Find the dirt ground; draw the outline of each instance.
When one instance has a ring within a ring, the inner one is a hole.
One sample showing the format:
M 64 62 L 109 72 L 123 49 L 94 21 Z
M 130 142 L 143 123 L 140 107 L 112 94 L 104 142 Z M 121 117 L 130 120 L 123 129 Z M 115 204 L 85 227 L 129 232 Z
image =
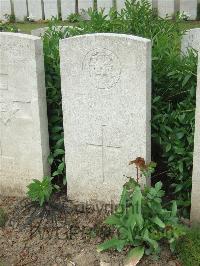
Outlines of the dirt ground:
M 111 233 L 111 229 L 102 223 L 110 211 L 109 207 L 102 210 L 97 207 L 93 207 L 88 205 L 76 204 L 68 201 L 66 197 L 62 195 L 54 201 L 56 205 L 48 207 L 44 210 L 30 205 L 28 199 L 21 199 L 13 197 L 4 197 L 0 196 L 0 208 L 3 208 L 8 214 L 8 220 L 4 228 L 0 228 L 0 266 L 30 265 L 39 266 L 43 265 L 50 266 L 60 266 L 64 265 L 71 266 L 120 266 L 124 265 L 123 260 L 127 252 L 122 253 L 114 252 L 107 252 L 99 254 L 96 250 L 98 244 L 105 240 Z M 138 266 L 180 266 L 179 262 L 170 252 L 168 248 L 164 248 L 159 258 L 151 257 L 153 256 L 145 257 Z

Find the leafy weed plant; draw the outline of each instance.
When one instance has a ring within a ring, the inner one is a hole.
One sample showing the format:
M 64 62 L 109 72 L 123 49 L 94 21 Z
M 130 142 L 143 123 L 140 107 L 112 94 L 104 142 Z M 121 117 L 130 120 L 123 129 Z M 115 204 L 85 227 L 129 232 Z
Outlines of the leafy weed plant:
M 127 265 L 136 265 L 143 255 L 158 254 L 161 248 L 160 245 L 161 241 L 167 241 L 170 245 L 171 250 L 174 251 L 175 243 L 178 238 L 184 234 L 184 231 L 182 226 L 178 224 L 177 210 L 177 206 L 175 201 L 172 202 L 172 209 L 168 210 L 163 207 L 162 198 L 164 195 L 161 182 L 156 183 L 154 187 L 145 187 L 143 190 L 139 184 L 139 179 L 142 175 L 146 176 L 153 172 L 156 163 L 145 164 L 144 159 L 138 158 L 134 161 L 130 163 L 136 164 L 137 172 L 136 182 L 132 177 L 124 186 L 123 190 L 118 208 L 115 213 L 110 216 L 106 219 L 105 223 L 115 228 L 117 232 L 116 236 L 100 245 L 98 247 L 99 252 L 107 250 L 112 248 L 121 251 L 126 247 L 131 247 L 127 259 Z

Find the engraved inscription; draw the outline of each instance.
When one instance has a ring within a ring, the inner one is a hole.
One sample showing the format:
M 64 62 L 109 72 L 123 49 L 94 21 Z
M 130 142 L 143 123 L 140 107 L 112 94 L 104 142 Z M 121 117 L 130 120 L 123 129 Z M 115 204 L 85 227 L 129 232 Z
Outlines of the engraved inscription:
M 16 113 L 20 110 L 19 107 L 18 107 L 14 104 L 10 103 L 0 102 L 0 122 L 1 120 L 4 125 L 5 125 L 9 124 L 7 123 L 12 120 Z
M 8 75 L 6 74 L 1 74 L 0 72 L 0 90 L 7 90 L 8 88 Z
M 102 179 L 104 183 L 105 180 L 105 172 L 104 168 L 105 164 L 105 149 L 108 148 L 116 149 L 120 149 L 122 147 L 118 146 L 106 145 L 105 142 L 105 134 L 104 129 L 106 126 L 107 125 L 102 125 L 101 128 L 101 144 L 95 144 L 87 143 L 87 145 L 96 147 L 100 147 L 102 152 L 100 153 L 102 153 L 101 157 L 102 163 Z
M 94 86 L 98 89 L 110 89 L 114 87 L 118 82 L 120 78 L 121 72 L 121 66 L 119 58 L 111 51 L 107 49 L 95 49 L 89 52 L 88 52 L 84 59 L 83 64 L 83 70 L 87 73 L 85 74 L 89 74 L 90 79 Z

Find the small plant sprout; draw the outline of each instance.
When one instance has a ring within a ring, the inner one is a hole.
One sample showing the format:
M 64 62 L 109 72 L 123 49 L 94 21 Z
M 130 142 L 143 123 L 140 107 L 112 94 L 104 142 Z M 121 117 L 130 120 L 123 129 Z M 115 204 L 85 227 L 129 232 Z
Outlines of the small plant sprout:
M 57 189 L 58 191 L 59 187 L 57 186 L 52 184 L 51 180 L 52 181 L 53 178 L 48 176 L 45 177 L 44 177 L 42 181 L 35 179 L 33 179 L 32 183 L 28 185 L 28 189 L 27 196 L 32 200 L 30 201 L 38 202 L 40 206 L 42 206 L 47 202 L 48 202 L 51 196 L 54 189 Z

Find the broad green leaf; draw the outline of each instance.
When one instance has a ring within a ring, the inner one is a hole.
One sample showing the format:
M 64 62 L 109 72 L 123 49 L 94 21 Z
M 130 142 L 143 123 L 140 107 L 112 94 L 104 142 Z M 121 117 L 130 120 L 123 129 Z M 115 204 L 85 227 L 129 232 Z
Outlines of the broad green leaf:
M 122 223 L 119 217 L 118 217 L 114 214 L 109 216 L 108 216 L 106 220 L 105 221 L 106 224 L 113 225 L 122 225 Z
M 153 222 L 157 225 L 162 228 L 165 228 L 165 225 L 162 221 L 157 215 L 156 217 L 152 218 L 152 222 Z
M 107 250 L 111 248 L 116 249 L 119 251 L 122 251 L 123 247 L 125 246 L 126 242 L 125 240 L 121 240 L 114 238 L 112 239 L 107 241 L 99 245 L 98 244 L 97 251 L 97 252 L 101 252 Z
M 145 251 L 144 247 L 137 247 L 129 251 L 128 255 L 125 262 L 125 266 L 133 266 L 137 265 L 142 258 L 144 254 L 144 249 Z

